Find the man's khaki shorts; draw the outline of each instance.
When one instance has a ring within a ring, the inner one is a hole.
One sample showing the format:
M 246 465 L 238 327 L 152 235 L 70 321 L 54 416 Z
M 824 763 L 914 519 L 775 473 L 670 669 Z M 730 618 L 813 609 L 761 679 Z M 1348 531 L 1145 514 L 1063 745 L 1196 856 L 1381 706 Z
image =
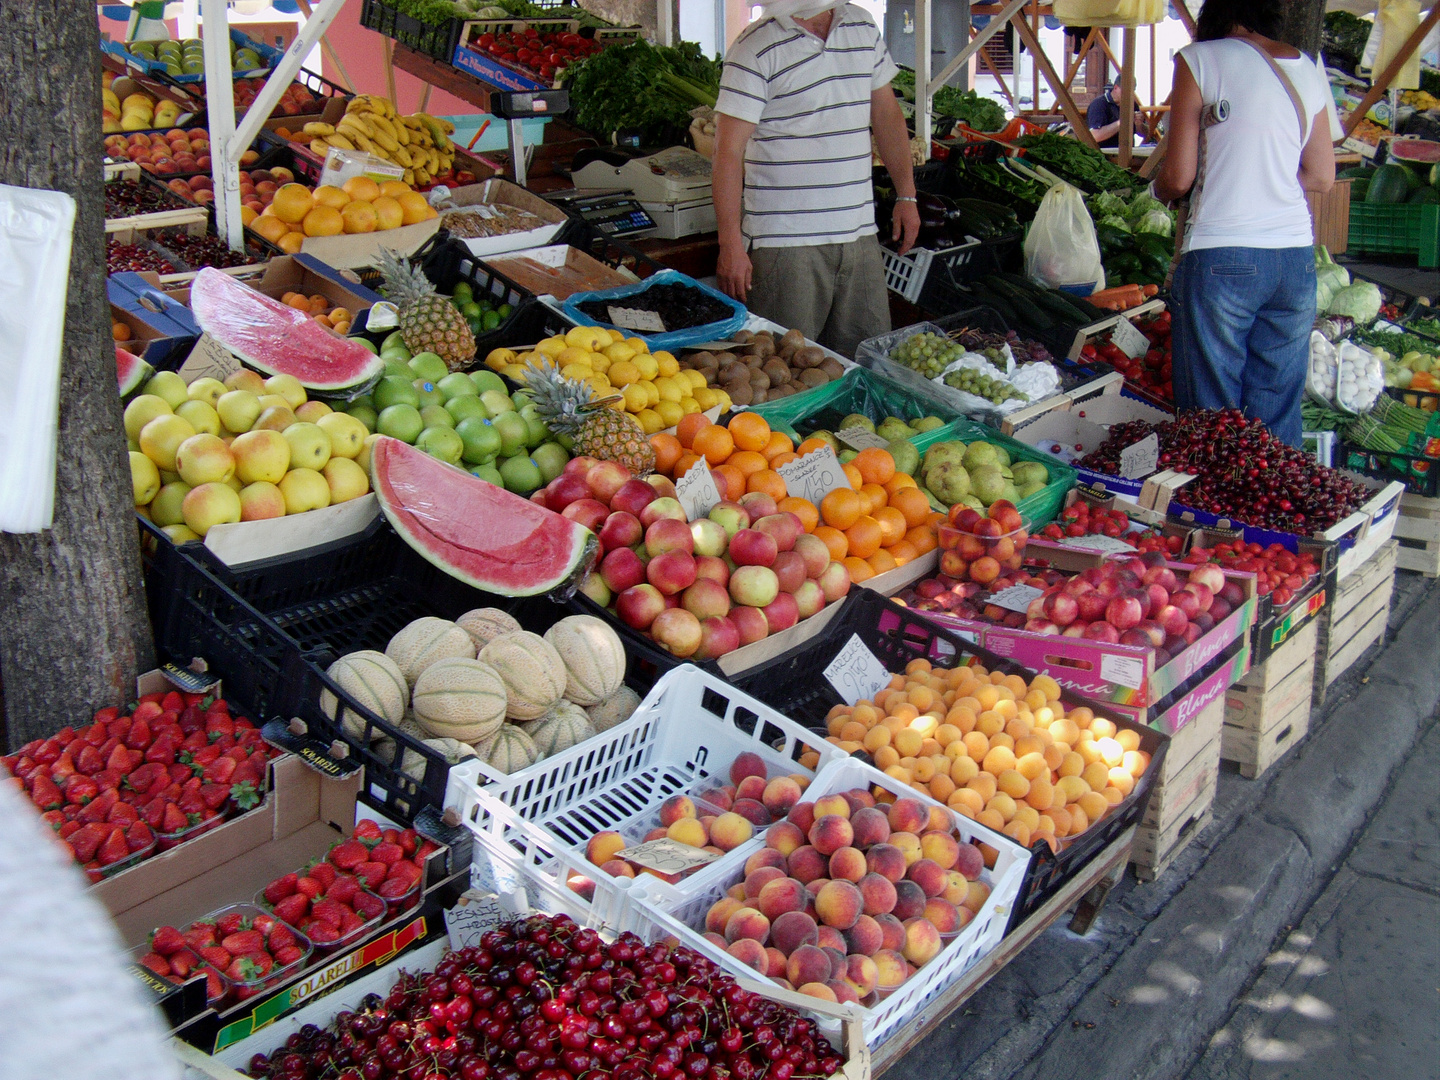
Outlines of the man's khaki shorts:
M 799 329 L 805 336 L 851 359 L 861 341 L 891 330 L 882 254 L 876 237 L 871 235 L 849 243 L 799 247 L 770 247 L 751 249 L 754 282 L 746 305 L 757 314 L 789 329 Z

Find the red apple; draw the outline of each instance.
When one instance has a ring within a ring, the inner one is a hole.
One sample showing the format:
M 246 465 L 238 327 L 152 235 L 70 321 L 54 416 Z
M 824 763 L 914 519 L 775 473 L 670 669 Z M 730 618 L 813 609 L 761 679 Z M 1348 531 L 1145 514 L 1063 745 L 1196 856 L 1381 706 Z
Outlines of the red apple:
M 768 623 L 762 610 L 754 606 L 737 605 L 731 609 L 728 617 L 737 629 L 741 646 L 766 638 L 769 633 Z
M 620 592 L 616 599 L 616 610 L 620 619 L 633 629 L 645 631 L 666 608 L 665 596 L 650 584 L 640 584 Z
M 730 558 L 739 566 L 757 566 L 768 567 L 772 566 L 778 553 L 778 547 L 773 537 L 756 529 L 743 529 L 730 540 L 729 552 Z
M 1078 605 L 1075 598 L 1062 592 L 1057 592 L 1045 597 L 1043 602 L 1044 616 L 1060 627 L 1067 626 L 1075 621 L 1079 613 Z
M 797 515 L 787 512 L 765 516 L 756 521 L 753 527 L 758 531 L 765 533 L 774 539 L 779 552 L 792 551 L 799 536 L 804 535 L 804 526 Z
M 1219 593 L 1227 584 L 1222 570 L 1214 564 L 1207 563 L 1196 567 L 1189 572 L 1188 582 L 1206 587 L 1212 594 Z
M 714 659 L 738 648 L 741 644 L 739 630 L 729 618 L 722 616 L 712 616 L 701 619 L 701 642 L 691 658 L 700 661 Z
M 772 635 L 795 625 L 799 618 L 798 606 L 793 595 L 780 591 L 771 603 L 762 608 Z
M 628 547 L 620 547 L 607 553 L 600 564 L 600 574 L 613 593 L 619 594 L 646 581 L 646 570 L 644 564 L 636 552 Z
M 689 555 L 693 554 L 694 546 L 690 529 L 683 519 L 677 521 L 672 518 L 657 518 L 645 528 L 645 550 L 652 559 L 667 552 L 679 551 Z
M 731 607 L 730 597 L 727 588 L 712 580 L 698 578 L 681 593 L 681 604 L 703 621 L 709 617 L 727 615 Z
M 778 579 L 782 593 L 794 594 L 801 584 L 808 580 L 804 557 L 792 550 L 778 552 L 772 567 Z
M 713 556 L 699 555 L 695 557 L 697 574 L 697 580 L 704 579 L 715 581 L 723 587 L 728 587 L 730 575 L 730 568 L 723 558 Z
M 749 513 L 752 523 L 762 517 L 772 515 L 778 511 L 774 498 L 762 492 L 749 492 L 738 500 L 740 504 Z
M 660 497 L 674 498 L 676 494 L 674 483 L 668 478 L 658 473 L 653 473 L 644 480 Z
M 1200 611 L 1207 612 L 1211 607 L 1213 600 L 1213 593 L 1209 587 L 1191 580 L 1182 588 L 1181 592 L 1188 592 L 1194 595 Z
M 816 580 L 807 578 L 793 594 L 798 612 L 798 616 L 801 620 L 809 618 L 823 609 L 826 603 L 823 591 Z
M 580 524 L 594 532 L 599 530 L 610 514 L 609 509 L 602 502 L 589 498 L 584 498 L 571 503 L 561 511 L 563 516 Z
M 1119 641 L 1119 631 L 1114 625 L 1105 621 L 1098 621 L 1088 625 L 1083 632 L 1083 636 L 1088 639 L 1113 644 Z
M 657 498 L 654 488 L 642 480 L 634 479 L 625 482 L 611 497 L 610 504 L 612 511 L 622 511 L 638 518 L 645 507 Z M 573 465 L 575 461 L 580 459 L 574 459 L 568 464 Z
M 584 477 L 596 499 L 607 504 L 618 490 L 631 478 L 629 471 L 617 462 L 602 461 L 588 469 Z
M 728 537 L 732 537 L 742 529 L 748 528 L 751 522 L 751 516 L 745 507 L 736 502 L 722 500 L 713 506 L 707 516 L 711 520 L 721 525 Z
M 627 512 L 612 510 L 600 530 L 598 536 L 603 553 L 607 554 L 611 551 L 623 547 L 628 547 L 641 541 L 645 531 L 638 518 Z
M 561 473 L 545 487 L 546 506 L 553 511 L 558 513 L 564 510 L 566 506 L 581 499 L 591 499 L 591 491 L 582 477 Z
M 566 463 L 562 470 L 563 475 L 575 476 L 582 479 L 588 472 L 590 468 L 599 463 L 599 459 L 588 456 L 581 456 L 572 459 Z
M 1029 632 L 1048 635 L 1057 635 L 1061 633 L 1061 628 L 1055 623 L 1047 618 L 1028 619 L 1023 628 Z
M 817 580 L 822 590 L 827 603 L 833 603 L 841 599 L 847 594 L 851 584 L 851 580 L 847 569 L 842 563 L 832 560 Z
M 803 534 L 795 541 L 794 550 L 803 556 L 807 577 L 818 578 L 829 564 L 830 560 L 829 549 L 822 540 L 812 534 Z
M 1098 590 L 1093 589 L 1079 596 L 1076 601 L 1078 610 L 1077 620 L 1087 623 L 1102 619 L 1109 599 Z
M 662 611 L 651 624 L 650 631 L 656 642 L 677 657 L 687 658 L 695 654 L 702 642 L 703 633 L 700 621 L 692 614 L 681 607 Z
M 779 593 L 779 584 L 774 571 L 767 566 L 751 564 L 741 566 L 731 574 L 729 589 L 732 599 L 738 604 L 762 608 L 771 603 Z
M 712 520 L 703 518 L 690 523 L 689 528 L 693 541 L 693 551 L 698 556 L 721 557 L 726 551 L 729 538 L 724 527 Z
M 696 569 L 693 556 L 682 550 L 670 550 L 656 556 L 646 566 L 647 580 L 663 594 L 670 596 L 676 595 L 693 585 L 696 579 Z
M 1125 630 L 1136 626 L 1144 617 L 1143 609 L 1138 599 L 1130 595 L 1114 597 L 1107 605 L 1104 620 L 1117 630 Z M 1104 640 L 1102 637 L 1095 640 Z
M 664 519 L 676 520 L 683 525 L 687 525 L 687 518 L 681 505 L 675 498 L 662 496 L 647 504 L 640 512 L 639 517 L 642 524 L 648 529 L 656 521 Z M 688 537 L 689 530 L 687 526 L 686 531 Z

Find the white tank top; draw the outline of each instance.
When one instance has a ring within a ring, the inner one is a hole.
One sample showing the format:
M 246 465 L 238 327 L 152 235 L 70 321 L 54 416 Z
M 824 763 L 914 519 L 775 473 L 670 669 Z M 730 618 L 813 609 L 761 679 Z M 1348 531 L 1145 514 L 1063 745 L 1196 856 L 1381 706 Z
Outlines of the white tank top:
M 1296 111 L 1287 92 L 1258 51 L 1242 40 L 1222 39 L 1191 44 L 1180 51 L 1197 83 L 1204 106 L 1227 100 L 1229 109 L 1228 119 L 1205 128 L 1184 251 L 1220 247 L 1280 249 L 1312 244 L 1311 218 L 1297 175 L 1303 146 Z M 1275 58 L 1297 92 L 1305 109 L 1307 138 L 1318 115 L 1333 105 L 1328 86 L 1314 61 L 1303 55 L 1293 59 Z

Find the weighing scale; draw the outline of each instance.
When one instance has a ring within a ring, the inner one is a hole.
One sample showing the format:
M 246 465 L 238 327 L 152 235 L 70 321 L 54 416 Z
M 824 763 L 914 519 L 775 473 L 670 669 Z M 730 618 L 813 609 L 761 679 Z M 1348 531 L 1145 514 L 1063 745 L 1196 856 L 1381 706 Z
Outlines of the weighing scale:
M 629 191 L 615 191 L 581 194 L 558 194 L 549 197 L 550 201 L 566 211 L 569 215 L 581 218 L 606 237 L 621 238 L 647 235 L 655 231 L 657 224 Z
M 523 120 L 541 115 L 561 115 L 568 111 L 570 104 L 567 90 L 537 90 L 524 92 L 496 91 L 491 96 L 490 112 L 507 122 L 509 153 L 516 184 L 522 187 L 526 184 L 527 163 L 523 135 Z
M 608 147 L 584 150 L 577 155 L 572 178 L 577 189 L 623 190 L 633 192 L 642 207 L 657 224 L 657 236 L 670 239 L 715 231 L 716 223 L 711 186 L 711 162 L 692 149 L 676 146 L 645 156 L 622 148 Z

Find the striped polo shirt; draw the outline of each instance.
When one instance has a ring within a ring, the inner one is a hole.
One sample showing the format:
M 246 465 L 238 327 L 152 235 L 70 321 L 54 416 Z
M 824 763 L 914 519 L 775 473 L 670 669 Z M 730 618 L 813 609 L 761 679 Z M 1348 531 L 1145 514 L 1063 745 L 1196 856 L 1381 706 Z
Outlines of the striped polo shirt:
M 898 71 L 874 22 L 865 10 L 850 4 L 836 10 L 828 40 L 823 42 L 787 17 L 766 18 L 750 26 L 731 46 L 724 63 L 716 110 L 757 126 L 746 148 L 742 231 L 751 247 L 810 246 L 849 242 L 877 232 L 871 182 L 871 91 L 887 86 Z

